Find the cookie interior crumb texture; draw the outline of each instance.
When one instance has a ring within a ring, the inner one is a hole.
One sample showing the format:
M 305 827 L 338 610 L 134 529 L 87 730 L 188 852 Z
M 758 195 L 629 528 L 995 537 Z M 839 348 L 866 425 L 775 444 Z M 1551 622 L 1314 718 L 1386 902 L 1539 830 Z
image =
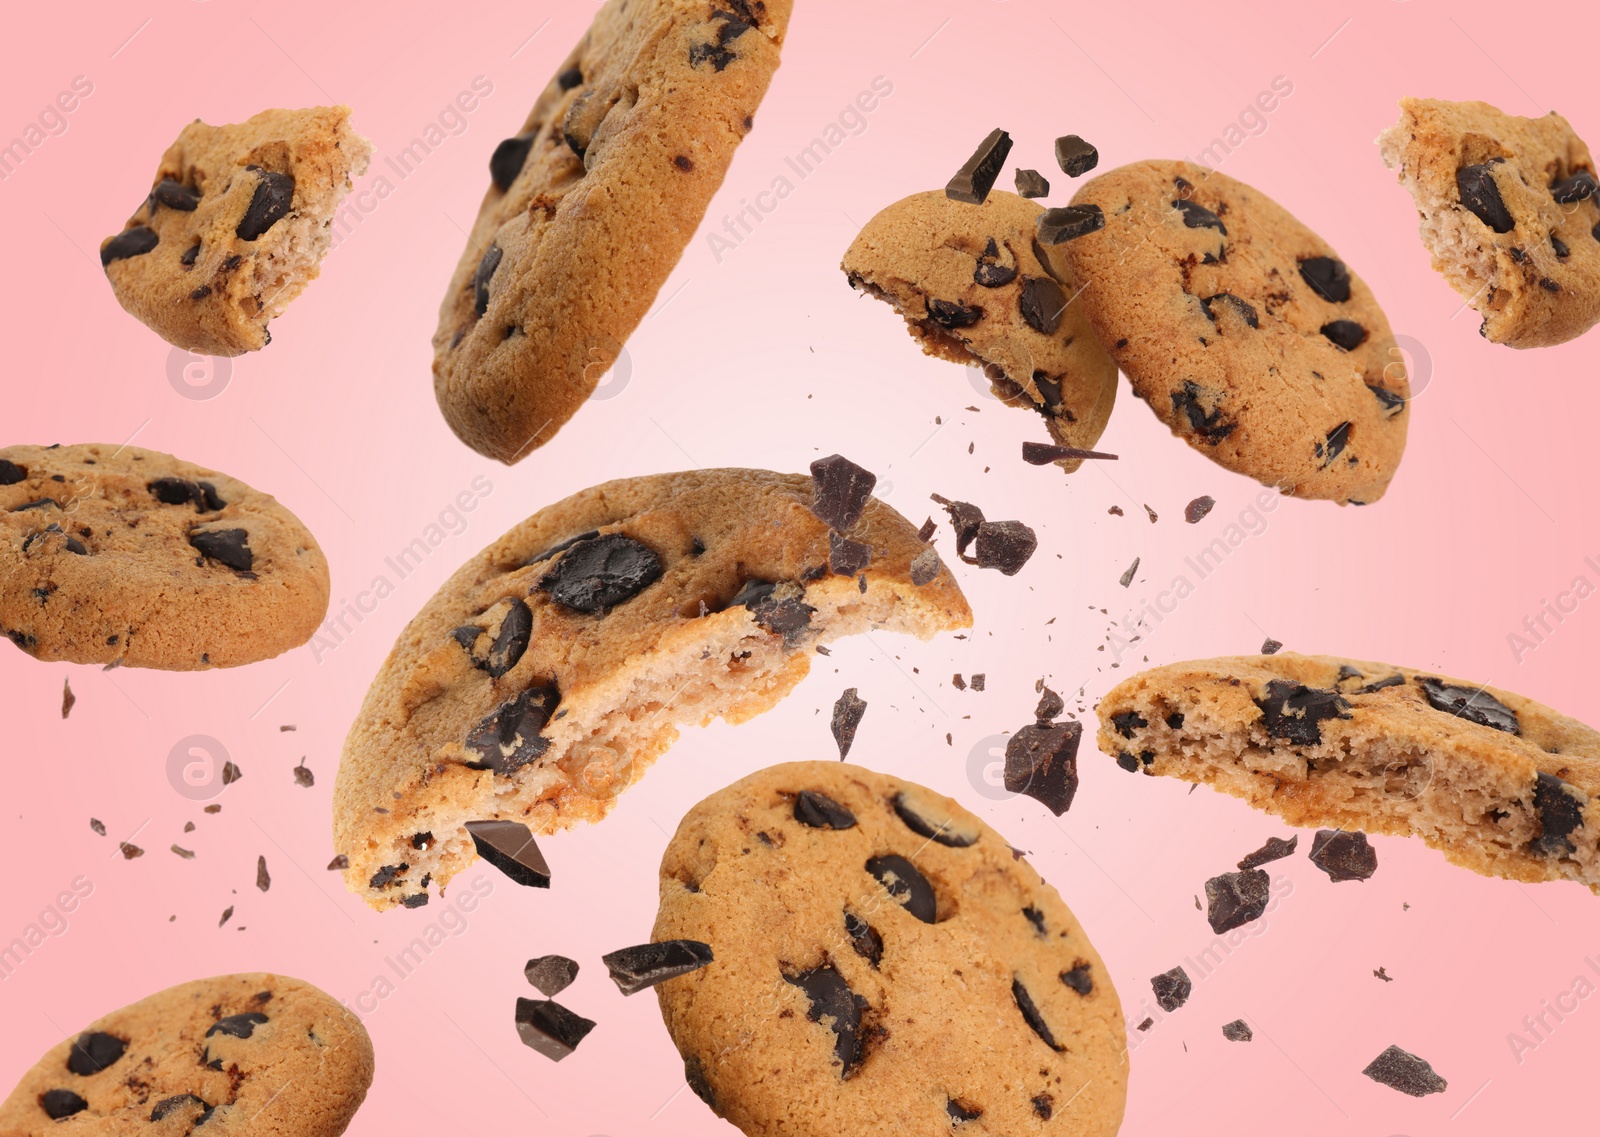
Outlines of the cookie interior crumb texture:
M 1300 826 L 1419 837 L 1455 863 L 1483 874 L 1523 881 L 1574 880 L 1600 893 L 1600 733 L 1523 696 L 1430 672 L 1365 661 L 1286 653 L 1179 663 L 1140 673 L 1111 690 L 1099 706 L 1099 745 L 1125 769 L 1207 783 Z
M 536 836 L 607 815 L 615 800 L 676 740 L 680 725 L 743 721 L 772 707 L 807 674 L 814 646 L 853 633 L 882 629 L 925 637 L 971 625 L 971 612 L 947 567 L 920 585 L 913 582 L 912 562 L 927 549 L 911 522 L 873 498 L 848 535 L 873 549 L 867 568 L 851 576 L 829 571 L 830 529 L 811 512 L 812 479 L 757 470 L 708 470 L 617 481 L 592 488 L 533 515 L 465 564 L 407 627 L 380 671 L 346 742 L 335 794 L 335 850 L 350 857 L 346 883 L 378 908 L 421 903 L 475 857 L 466 822 L 504 819 L 526 824 Z
M 1383 159 L 1411 194 L 1420 215 L 1419 232 L 1434 266 L 1482 317 L 1481 333 L 1490 341 L 1517 348 L 1548 346 L 1571 340 L 1600 321 L 1600 206 L 1591 154 L 1566 119 L 1553 111 L 1537 120 L 1509 115 L 1486 103 L 1403 98 L 1400 120 L 1376 139 Z
M 260 349 L 270 341 L 269 326 L 320 272 L 320 262 L 332 244 L 334 217 L 353 180 L 366 171 L 372 145 L 351 128 L 349 106 L 265 110 L 241 124 L 213 127 L 197 120 L 186 126 L 161 159 L 149 195 L 119 234 L 102 242 L 102 263 L 122 306 L 172 344 L 208 356 L 233 356 Z

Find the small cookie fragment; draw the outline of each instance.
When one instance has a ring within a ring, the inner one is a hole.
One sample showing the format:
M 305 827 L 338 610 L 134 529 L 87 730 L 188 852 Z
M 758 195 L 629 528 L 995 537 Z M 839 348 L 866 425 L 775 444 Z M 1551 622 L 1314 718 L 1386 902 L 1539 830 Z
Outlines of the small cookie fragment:
M 1335 882 L 1370 879 L 1378 869 L 1376 851 L 1370 846 L 1365 833 L 1336 830 L 1318 830 L 1309 855 L 1312 862 Z
M 857 730 L 868 706 L 867 702 L 858 696 L 857 688 L 846 688 L 834 705 L 830 724 L 830 728 L 839 751 L 840 761 L 845 760 L 853 744 Z
M 715 960 L 710 945 L 695 940 L 679 939 L 645 944 L 617 950 L 602 957 L 611 978 L 623 995 L 627 996 L 706 966 Z
M 547 997 L 553 997 L 572 984 L 579 972 L 579 963 L 569 958 L 558 955 L 548 955 L 528 960 L 523 971 L 527 981 Z
M 515 1010 L 515 1023 L 518 1034 L 525 1045 L 553 1061 L 559 1062 L 573 1053 L 581 1042 L 597 1025 L 594 1021 L 580 1016 L 552 1000 L 535 1000 L 518 997 Z
M 315 787 L 315 777 L 312 771 L 305 766 L 303 760 L 293 768 L 292 773 L 296 784 L 305 788 Z
M 107 831 L 103 822 L 98 819 L 90 817 L 89 823 L 92 830 L 98 835 L 103 837 L 107 835 Z
M 1363 1074 L 1376 1082 L 1414 1097 L 1421 1097 L 1444 1092 L 1449 1083 L 1436 1073 L 1429 1062 L 1394 1045 L 1390 1045 L 1362 1070 Z
M 975 152 L 950 180 L 945 189 L 945 195 L 952 200 L 981 206 L 987 198 L 1013 145 L 1011 137 L 1004 129 L 995 128 L 980 144 Z

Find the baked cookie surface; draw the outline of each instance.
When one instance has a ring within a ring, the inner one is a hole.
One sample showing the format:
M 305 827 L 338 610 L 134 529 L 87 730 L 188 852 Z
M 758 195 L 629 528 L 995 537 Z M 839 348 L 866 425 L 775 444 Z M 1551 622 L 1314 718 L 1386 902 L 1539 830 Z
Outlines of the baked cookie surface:
M 1093 334 L 1080 305 L 1072 301 L 1078 288 L 1050 265 L 1034 238 L 1042 207 L 1015 194 L 992 190 L 981 206 L 953 200 L 942 190 L 913 195 L 883 209 L 866 224 L 844 255 L 842 267 L 853 287 L 892 304 L 926 353 L 952 362 L 982 367 L 996 396 L 1009 405 L 1038 411 L 1056 444 L 1090 449 L 1103 432 L 1116 398 L 1117 368 Z M 1081 465 L 1081 459 L 1059 462 L 1069 472 Z
M 296 516 L 271 497 L 236 479 L 160 452 L 128 446 L 84 444 L 68 446 L 16 446 L 0 449 L 0 628 L 20 649 L 41 660 L 189 670 L 236 666 L 269 658 L 307 641 L 325 616 L 329 595 L 328 566 L 314 538 Z
M 608 0 L 535 104 L 519 134 L 499 144 L 490 162 L 491 184 L 442 306 L 434 342 L 434 389 L 445 418 L 461 440 L 481 453 L 511 464 L 549 440 L 589 397 L 643 317 L 692 237 L 776 71 L 792 0 Z
M 766 768 L 710 796 L 685 815 L 662 860 L 660 907 L 652 939 L 690 938 L 711 945 L 713 963 L 657 987 L 662 1014 L 696 1094 L 747 1134 L 823 1137 L 857 1133 L 1115 1134 L 1123 1116 L 1127 1073 L 1126 1042 L 1119 999 L 1099 955 L 1062 899 L 1001 836 L 955 802 L 912 783 L 839 762 L 800 762 Z
M 1579 336 L 1600 321 L 1600 201 L 1592 156 L 1566 119 L 1553 111 L 1537 120 L 1510 115 L 1487 103 L 1403 98 L 1400 120 L 1377 138 L 1382 158 L 1409 190 L 1420 214 L 1419 231 L 1434 266 L 1483 318 L 1481 332 L 1488 340 L 1518 348 L 1555 345 Z
M 971 624 L 971 613 L 952 575 L 906 519 L 874 498 L 850 525 L 846 546 L 813 511 L 812 478 L 758 470 L 720 469 L 627 479 L 592 487 L 531 516 L 463 565 L 407 626 L 377 676 L 347 739 L 334 797 L 335 851 L 348 856 L 347 885 L 377 908 L 420 905 L 475 857 L 467 822 L 514 820 L 538 835 L 606 816 L 617 798 L 676 740 L 679 726 L 722 718 L 737 724 L 770 708 L 806 675 L 815 644 L 878 628 L 925 637 Z
M 1600 733 L 1521 695 L 1427 672 L 1358 660 L 1288 653 L 1178 663 L 1137 674 L 1108 693 L 1099 706 L 1099 746 L 1127 769 L 1209 784 L 1296 824 L 1419 837 L 1454 863 L 1483 874 L 1523 881 L 1577 880 L 1600 892 Z
M 270 340 L 268 325 L 319 273 L 319 263 L 331 244 L 333 216 L 355 177 L 365 173 L 372 146 L 350 127 L 348 106 L 265 110 L 240 125 L 211 126 L 197 120 L 185 127 L 163 156 L 146 199 L 120 233 L 101 243 L 101 261 L 121 305 L 171 344 L 203 354 L 228 357 L 260 349 Z
M 261 1137 L 333 1137 L 344 1132 L 364 1098 L 375 1071 L 371 1041 L 357 1017 L 328 995 L 304 981 L 271 974 L 238 974 L 198 980 L 172 987 L 111 1013 L 50 1050 L 0 1105 L 0 1136 L 43 1137 L 47 1135 L 210 1134 Z
M 1321 238 L 1261 192 L 1217 172 L 1182 161 L 1146 161 L 1111 170 L 1080 187 L 1072 204 L 1099 207 L 1104 227 L 1044 249 L 1084 289 L 1078 300 L 1100 340 L 1134 387 L 1173 433 L 1223 466 L 1294 496 L 1363 504 L 1380 499 L 1400 462 L 1406 439 L 1410 390 L 1386 318 L 1370 290 Z

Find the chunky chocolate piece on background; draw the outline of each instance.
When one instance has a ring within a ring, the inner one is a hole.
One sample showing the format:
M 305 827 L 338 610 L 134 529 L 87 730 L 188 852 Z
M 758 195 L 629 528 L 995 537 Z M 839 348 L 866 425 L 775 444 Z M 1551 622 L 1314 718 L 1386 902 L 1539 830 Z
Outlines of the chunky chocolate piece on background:
M 1152 990 L 1158 1004 L 1162 1010 L 1170 1013 L 1184 1005 L 1192 993 L 1192 981 L 1182 966 L 1177 966 L 1166 972 L 1154 976 L 1151 980 Z
M 1223 1025 L 1221 1029 L 1225 1039 L 1235 1042 L 1249 1042 L 1253 1040 L 1253 1031 L 1246 1021 L 1242 1019 L 1238 1019 Z
M 1323 829 L 1316 833 L 1309 856 L 1312 862 L 1335 882 L 1367 880 L 1375 874 L 1377 867 L 1377 856 L 1364 833 Z
M 616 950 L 602 957 L 611 978 L 623 995 L 628 996 L 665 981 L 698 970 L 714 961 L 711 946 L 698 941 L 681 939 L 645 944 Z
M 848 1080 L 856 1073 L 867 1056 L 870 1033 L 863 1030 L 863 1018 L 870 1009 L 867 1000 L 854 992 L 846 981 L 831 964 L 823 965 L 793 974 L 784 973 L 786 981 L 804 991 L 809 1003 L 807 1017 L 811 1022 L 825 1024 L 834 1034 L 834 1054 L 840 1065 L 840 1080 Z
M 1376 1082 L 1414 1097 L 1421 1097 L 1446 1091 L 1448 1082 L 1436 1073 L 1427 1061 L 1394 1045 L 1390 1045 L 1362 1070 L 1363 1074 Z
M 1263 865 L 1290 856 L 1295 852 L 1298 842 L 1298 834 L 1286 840 L 1275 837 L 1269 837 L 1262 847 L 1246 856 L 1237 863 L 1240 870 L 1258 869 Z
M 1050 190 L 1049 182 L 1037 170 L 1018 168 L 1015 174 L 1015 186 L 1017 194 L 1022 197 L 1032 199 L 1047 197 Z
M 932 886 L 911 861 L 897 854 L 885 854 L 872 857 L 866 863 L 866 871 L 879 882 L 894 900 L 920 921 L 930 924 L 937 922 L 937 902 Z
M 854 576 L 866 568 L 871 562 L 873 550 L 870 545 L 847 538 L 836 532 L 829 534 L 829 568 L 834 574 L 844 576 Z
M 810 509 L 817 517 L 840 534 L 847 533 L 859 520 L 877 482 L 876 475 L 837 454 L 811 462 L 813 493 Z
M 522 1042 L 530 1048 L 553 1061 L 559 1062 L 571 1054 L 596 1025 L 594 1021 L 580 1016 L 552 1000 L 535 1000 L 518 997 L 515 1010 L 515 1025 Z
M 528 960 L 523 971 L 528 982 L 548 998 L 552 998 L 571 985 L 579 971 L 579 963 L 569 958 L 558 955 L 547 955 Z
M 1097 166 L 1099 157 L 1097 149 L 1075 133 L 1056 138 L 1054 145 L 1055 158 L 1060 168 L 1072 178 L 1080 177 Z
M 946 187 L 945 195 L 953 200 L 975 205 L 983 204 L 999 175 L 1013 144 L 1008 132 L 997 128 L 986 137 L 973 154 L 950 180 Z
M 1024 794 L 1040 802 L 1056 816 L 1062 816 L 1070 807 L 1078 787 L 1077 754 L 1083 727 L 1077 720 L 1052 724 L 1033 723 L 1020 728 L 1007 743 L 1003 779 L 1004 786 L 1009 792 Z
M 1185 508 L 1185 521 L 1189 524 L 1196 524 L 1207 516 L 1215 506 L 1215 499 L 1206 494 L 1190 501 Z
M 551 872 L 528 827 L 518 821 L 469 821 L 466 826 L 478 854 L 516 883 L 525 887 L 548 888 L 551 883 Z
M 852 687 L 845 690 L 834 704 L 830 725 L 830 729 L 838 748 L 840 761 L 845 760 L 853 744 L 858 729 L 868 706 L 867 702 L 858 696 L 857 689 Z
M 1241 861 L 1242 872 L 1221 874 L 1206 881 L 1205 887 L 1207 902 L 1207 919 L 1214 932 L 1219 935 L 1259 919 L 1264 913 L 1270 899 L 1270 878 L 1266 872 L 1253 866 L 1246 869 Z

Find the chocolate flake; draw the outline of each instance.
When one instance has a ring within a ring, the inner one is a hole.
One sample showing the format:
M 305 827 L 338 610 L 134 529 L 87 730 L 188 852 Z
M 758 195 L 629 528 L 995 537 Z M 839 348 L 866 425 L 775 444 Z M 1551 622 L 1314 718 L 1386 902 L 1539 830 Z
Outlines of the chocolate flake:
M 1570 855 L 1577 850 L 1569 835 L 1585 824 L 1582 811 L 1586 802 L 1577 789 L 1554 775 L 1542 771 L 1537 774 L 1533 801 L 1541 823 L 1541 835 L 1532 842 L 1531 850 L 1543 856 Z
M 246 241 L 255 241 L 277 222 L 289 213 L 295 189 L 295 181 L 291 175 L 254 168 L 260 179 L 242 218 L 236 228 L 236 237 Z
M 466 749 L 480 756 L 483 762 L 472 765 L 478 768 L 489 769 L 500 775 L 508 775 L 540 757 L 549 748 L 549 740 L 540 733 L 551 719 L 560 701 L 560 693 L 554 684 L 531 686 L 484 718 L 465 740 Z
M 1207 919 L 1214 932 L 1219 935 L 1252 922 L 1263 915 L 1270 898 L 1270 876 L 1263 870 L 1251 866 L 1239 872 L 1221 874 L 1206 881 L 1205 888 L 1207 899 Z
M 294 767 L 292 772 L 296 784 L 302 787 L 310 788 L 315 786 L 315 777 L 313 773 L 304 763 L 303 758 L 301 764 Z
M 103 1032 L 85 1032 L 76 1038 L 69 1049 L 67 1064 L 68 1072 L 85 1077 L 98 1074 L 115 1064 L 123 1057 L 128 1044 L 126 1040 Z
M 623 995 L 628 996 L 665 981 L 697 970 L 714 961 L 712 949 L 706 943 L 685 939 L 669 940 L 620 949 L 602 956 L 611 978 Z
M 855 541 L 836 532 L 829 531 L 829 568 L 834 574 L 844 576 L 853 576 L 865 569 L 869 565 L 872 554 L 872 547 L 865 543 Z
M 332 858 L 326 868 L 327 871 L 342 871 L 349 868 L 349 860 L 347 855 L 343 854 L 338 854 Z
M 751 578 L 740 590 L 729 605 L 747 607 L 756 623 L 771 633 L 782 636 L 787 647 L 797 646 L 803 634 L 810 627 L 810 619 L 817 609 L 803 602 L 804 587 L 794 582 L 774 582 Z
M 256 1027 L 270 1022 L 267 1014 L 251 1011 L 219 1018 L 205 1033 L 204 1037 L 209 1038 L 219 1034 L 243 1040 L 250 1039 Z
M 947 330 L 957 330 L 975 325 L 984 316 L 984 309 L 980 306 L 965 306 L 958 303 L 930 297 L 926 302 L 927 316 L 937 325 Z
M 1200 304 L 1205 315 L 1213 324 L 1217 324 L 1217 314 L 1212 305 L 1219 303 L 1232 311 L 1246 324 L 1253 329 L 1260 329 L 1258 310 L 1247 301 L 1231 293 L 1222 292 L 1201 299 Z
M 1121 587 L 1129 588 L 1136 575 L 1142 558 L 1136 557 L 1126 570 L 1119 576 L 1119 583 Z
M 947 1098 L 946 1112 L 953 1125 L 958 1125 L 965 1122 L 975 1120 L 982 1116 L 982 1110 L 978 1107 L 969 1105 L 955 1099 Z
M 1029 277 L 1024 280 L 1019 297 L 1019 311 L 1024 321 L 1034 330 L 1045 335 L 1052 335 L 1057 331 L 1068 300 L 1060 285 L 1049 277 Z
M 526 603 L 520 597 L 512 597 L 493 641 L 486 655 L 480 656 L 473 650 L 481 630 L 470 626 L 457 629 L 454 634 L 463 647 L 467 649 L 474 665 L 496 679 L 501 678 L 515 667 L 525 652 L 532 633 L 532 614 Z
M 809 827 L 842 830 L 854 827 L 858 821 L 850 810 L 826 795 L 816 791 L 802 790 L 796 795 L 793 810 L 794 819 Z
M 1061 816 L 1070 808 L 1078 786 L 1077 755 L 1083 727 L 1077 720 L 1046 725 L 1035 722 L 1020 728 L 1007 743 L 1003 782 L 1006 791 L 1022 793 L 1044 804 L 1055 816 Z
M 1013 998 L 1024 1020 L 1039 1038 L 1053 1051 L 1060 1052 L 1066 1048 L 1056 1042 L 1049 1028 L 1020 978 L 1014 977 L 1012 987 Z
M 853 744 L 857 730 L 868 706 L 867 702 L 859 698 L 855 687 L 845 689 L 834 705 L 830 728 L 839 751 L 840 760 L 844 761 Z
M 1262 712 L 1262 724 L 1269 736 L 1295 745 L 1314 746 L 1322 742 L 1321 723 L 1333 719 L 1348 719 L 1349 704 L 1337 690 L 1312 688 L 1289 680 L 1273 679 L 1268 684 L 1263 697 L 1255 701 Z
M 664 567 L 660 557 L 649 546 L 622 533 L 612 533 L 574 544 L 536 585 L 566 608 L 585 613 L 601 612 L 633 598 L 661 577 Z
M 1006 131 L 997 128 L 988 135 L 969 159 L 950 180 L 945 189 L 947 197 L 954 200 L 977 205 L 983 204 L 997 179 L 1012 147 L 1012 139 Z
M 63 720 L 67 719 L 76 701 L 76 697 L 70 688 L 70 678 L 64 680 L 61 714 Z
M 1022 459 L 1030 465 L 1040 466 L 1054 462 L 1068 460 L 1118 460 L 1118 455 L 1073 447 L 1025 441 L 1022 445 Z
M 1227 232 L 1225 225 L 1217 214 L 1194 201 L 1184 198 L 1172 200 L 1171 205 L 1181 213 L 1184 226 L 1188 228 L 1211 228 L 1226 236 Z
M 1172 1012 L 1184 1005 L 1192 993 L 1192 982 L 1181 965 L 1151 978 L 1151 984 L 1157 1003 L 1163 1011 Z
M 1077 178 L 1098 166 L 1098 149 L 1076 134 L 1070 134 L 1056 139 L 1054 145 L 1055 158 L 1060 168 L 1072 178 Z
M 256 887 L 264 893 L 270 889 L 271 879 L 264 855 L 258 856 L 256 879 Z
M 1238 1019 L 1223 1025 L 1221 1029 L 1225 1039 L 1235 1042 L 1249 1042 L 1253 1040 L 1253 1032 L 1249 1025 L 1242 1019 Z
M 1295 852 L 1298 842 L 1298 834 L 1287 840 L 1275 837 L 1268 838 L 1261 848 L 1247 855 L 1239 861 L 1237 867 L 1241 870 L 1259 869 L 1262 865 L 1290 856 Z
M 885 854 L 870 858 L 866 863 L 866 870 L 889 892 L 890 896 L 913 916 L 925 923 L 935 923 L 937 907 L 934 891 L 925 877 L 909 860 L 896 854 Z
M 89 823 L 92 830 L 99 835 L 103 837 L 107 835 L 107 831 L 103 822 L 98 819 L 91 817 Z
M 912 806 L 902 791 L 894 796 L 892 803 L 895 812 L 902 822 L 915 833 L 947 847 L 958 848 L 971 847 L 978 839 L 977 834 L 959 832 L 949 818 L 938 822 L 930 821 Z
M 1594 195 L 1600 188 L 1593 173 L 1587 170 L 1579 170 L 1568 177 L 1553 182 L 1549 188 L 1554 201 L 1560 204 L 1573 204 L 1587 199 Z
M 1345 265 L 1335 258 L 1317 256 L 1302 259 L 1298 262 L 1300 275 L 1305 282 L 1317 295 L 1330 302 L 1347 302 L 1351 295 L 1350 277 Z
M 1377 858 L 1364 833 L 1324 829 L 1317 832 L 1309 855 L 1312 862 L 1335 882 L 1368 880 L 1377 870 Z
M 250 572 L 253 566 L 253 554 L 248 544 L 250 534 L 240 527 L 216 530 L 196 530 L 189 532 L 188 543 L 205 557 L 215 560 L 224 565 L 239 572 Z
M 1493 176 L 1492 167 L 1495 162 L 1462 167 L 1455 173 L 1460 203 L 1495 232 L 1502 234 L 1513 230 L 1515 223 L 1504 203 Z
M 595 1022 L 580 1016 L 551 1000 L 533 1000 L 519 997 L 516 1002 L 515 1021 L 519 1036 L 525 1045 L 553 1061 L 560 1061 L 571 1054 L 595 1026 Z
M 838 533 L 846 533 L 857 523 L 869 500 L 877 480 L 874 474 L 840 455 L 834 455 L 811 462 L 812 490 L 811 512 Z
M 1015 185 L 1017 194 L 1022 197 L 1031 199 L 1047 197 L 1049 193 L 1049 182 L 1037 170 L 1018 168 L 1015 173 Z
M 498 819 L 494 821 L 468 821 L 466 826 L 478 854 L 516 883 L 525 887 L 548 888 L 551 882 L 551 872 L 528 827 L 519 822 Z
M 831 964 L 825 963 L 817 967 L 792 975 L 785 972 L 784 980 L 804 991 L 809 1003 L 807 1018 L 814 1023 L 825 1023 L 835 1036 L 834 1053 L 841 1065 L 841 1080 L 847 1080 L 857 1072 L 865 1058 L 868 1038 L 862 1030 L 863 1015 L 870 1009 L 867 1000 L 854 992 L 845 980 Z
M 1434 677 L 1419 677 L 1418 682 L 1427 701 L 1434 709 L 1461 718 L 1466 721 L 1516 735 L 1520 735 L 1520 722 L 1516 712 L 1483 688 L 1476 689 L 1450 684 Z
M 1379 1083 L 1414 1097 L 1421 1097 L 1446 1091 L 1448 1082 L 1438 1075 L 1427 1061 L 1392 1044 L 1362 1070 L 1364 1075 Z
M 884 949 L 883 937 L 867 922 L 849 911 L 844 911 L 844 926 L 854 951 L 876 968 L 880 965 Z

